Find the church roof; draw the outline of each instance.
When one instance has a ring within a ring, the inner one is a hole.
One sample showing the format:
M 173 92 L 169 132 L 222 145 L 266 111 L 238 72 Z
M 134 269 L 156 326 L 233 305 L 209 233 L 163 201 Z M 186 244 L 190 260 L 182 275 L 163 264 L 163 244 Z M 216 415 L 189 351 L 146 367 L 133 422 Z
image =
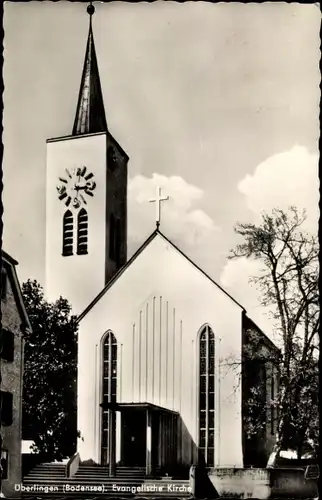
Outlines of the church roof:
M 102 297 L 114 284 L 119 278 L 144 250 L 151 242 L 155 237 L 160 236 L 177 251 L 187 260 L 199 271 L 211 282 L 224 293 L 244 311 L 246 312 L 245 308 L 239 303 L 227 292 L 204 271 L 188 257 L 174 244 L 158 229 L 156 229 L 147 239 L 142 245 L 124 265 L 112 278 L 105 286 L 103 289 L 77 318 L 77 322 L 80 322 L 95 305 Z
M 88 12 L 90 16 L 88 37 L 82 76 L 74 125 L 72 136 L 107 131 L 107 125 L 104 106 L 97 61 L 92 26 L 92 16 L 94 12 L 94 8 L 91 4 L 88 8 Z

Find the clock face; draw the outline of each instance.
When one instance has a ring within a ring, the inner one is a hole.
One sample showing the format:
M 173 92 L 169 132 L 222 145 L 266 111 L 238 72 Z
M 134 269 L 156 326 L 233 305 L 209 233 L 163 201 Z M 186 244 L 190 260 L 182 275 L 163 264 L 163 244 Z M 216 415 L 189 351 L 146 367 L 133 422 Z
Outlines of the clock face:
M 82 204 L 86 205 L 88 197 L 93 197 L 96 186 L 93 173 L 87 171 L 87 166 L 80 167 L 70 170 L 66 168 L 64 177 L 59 177 L 59 183 L 56 188 L 58 193 L 58 198 L 65 203 L 66 206 L 71 206 L 78 209 Z

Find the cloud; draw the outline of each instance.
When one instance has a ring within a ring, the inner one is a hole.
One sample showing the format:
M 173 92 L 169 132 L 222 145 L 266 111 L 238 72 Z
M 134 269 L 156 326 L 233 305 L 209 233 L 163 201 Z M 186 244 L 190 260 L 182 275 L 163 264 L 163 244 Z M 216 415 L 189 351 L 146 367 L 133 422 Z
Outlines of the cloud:
M 319 209 L 318 205 L 319 199 L 318 158 L 318 154 L 311 153 L 304 147 L 295 145 L 291 150 L 271 156 L 259 165 L 257 167 L 252 175 L 247 175 L 238 183 L 238 189 L 245 197 L 245 201 L 247 206 L 253 213 L 258 220 L 262 211 L 270 211 L 275 208 L 287 209 L 289 206 L 294 205 L 301 209 L 306 209 L 307 215 L 306 228 L 316 234 L 319 214 Z
M 213 250 L 215 246 L 215 239 L 220 229 L 206 212 L 198 208 L 205 194 L 202 189 L 186 182 L 183 178 L 176 176 L 168 177 L 155 173 L 150 177 L 138 175 L 129 180 L 128 199 L 129 241 L 128 240 L 129 257 L 136 250 L 155 228 L 155 204 L 148 201 L 156 197 L 157 187 L 161 187 L 163 196 L 169 196 L 169 200 L 161 203 L 161 222 L 160 229 L 191 258 L 205 268 L 210 268 L 213 264 Z
M 318 155 L 310 153 L 306 148 L 296 145 L 291 150 L 270 157 L 259 165 L 257 167 L 252 175 L 246 175 L 239 183 L 237 188 L 244 196 L 247 207 L 252 211 L 254 223 L 258 222 L 262 211 L 270 212 L 275 206 L 286 210 L 291 204 L 307 211 L 307 219 L 305 223 L 305 229 L 316 235 L 319 212 L 318 202 L 319 198 L 318 163 Z M 260 274 L 261 265 L 257 262 L 242 258 L 237 260 L 228 261 L 223 268 L 220 279 L 223 286 L 245 306 L 249 314 L 269 335 L 273 332 L 273 323 L 269 316 L 269 310 L 260 306 L 259 293 L 254 286 L 250 285 L 249 278 Z

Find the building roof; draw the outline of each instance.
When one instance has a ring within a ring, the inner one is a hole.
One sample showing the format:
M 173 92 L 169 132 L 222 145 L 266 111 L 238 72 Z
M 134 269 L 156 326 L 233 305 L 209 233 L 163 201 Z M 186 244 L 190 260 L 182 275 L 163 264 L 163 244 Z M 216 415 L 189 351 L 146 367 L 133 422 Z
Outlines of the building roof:
M 230 298 L 237 305 L 244 311 L 245 311 L 244 307 L 239 303 L 215 281 L 198 266 L 188 257 L 174 244 L 158 229 L 156 229 L 147 239 L 128 261 L 127 261 L 105 286 L 103 289 L 77 318 L 77 322 L 80 322 L 109 289 L 110 289 L 119 278 L 144 250 L 158 234 L 160 236 L 178 252 L 196 268 L 200 272 L 212 283 Z
M 13 265 L 13 266 L 18 265 L 18 261 L 17 261 L 11 256 L 6 252 L 3 249 L 2 251 L 2 259 Z
M 30 330 L 32 329 L 26 309 L 24 303 L 21 289 L 15 266 L 19 263 L 5 251 L 1 250 L 2 261 L 1 263 L 5 268 L 9 279 L 11 279 L 12 287 L 16 302 L 22 321 L 23 327 L 24 327 Z
M 92 16 L 95 7 L 91 6 L 92 10 L 87 10 L 90 16 L 88 36 L 84 63 L 76 113 L 72 135 L 79 135 L 107 131 L 107 125 L 104 106 L 97 61 L 92 26 Z
M 259 336 L 260 336 L 265 345 L 270 349 L 272 349 L 276 351 L 276 352 L 279 356 L 281 355 L 281 351 L 274 343 L 259 327 L 245 312 L 243 317 L 244 321 L 244 325 L 247 329 L 247 327 L 254 328 Z

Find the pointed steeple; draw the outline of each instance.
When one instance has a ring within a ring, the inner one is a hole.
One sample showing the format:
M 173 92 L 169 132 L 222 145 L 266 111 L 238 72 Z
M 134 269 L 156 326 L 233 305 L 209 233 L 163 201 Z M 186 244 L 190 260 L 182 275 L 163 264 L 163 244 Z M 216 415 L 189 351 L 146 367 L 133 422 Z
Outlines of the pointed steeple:
M 75 120 L 72 135 L 79 135 L 83 134 L 107 131 L 107 126 L 104 105 L 96 56 L 92 26 L 92 16 L 95 11 L 91 1 L 87 11 L 90 17 L 89 26 L 89 30 L 85 58 L 79 94 Z

